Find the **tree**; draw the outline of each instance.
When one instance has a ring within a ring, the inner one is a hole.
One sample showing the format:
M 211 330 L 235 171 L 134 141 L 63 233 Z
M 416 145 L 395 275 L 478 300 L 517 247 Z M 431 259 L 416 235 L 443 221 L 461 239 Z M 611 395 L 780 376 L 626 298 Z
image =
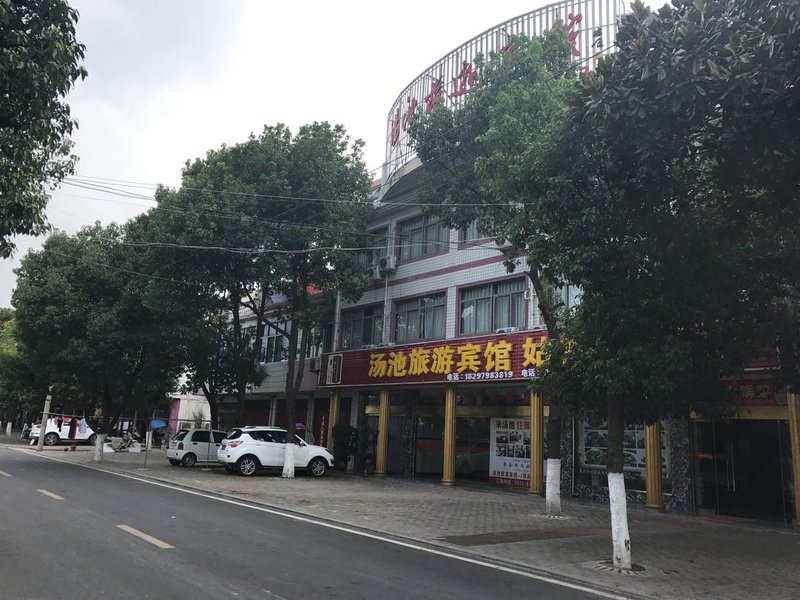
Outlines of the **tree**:
M 662 8 L 656 15 L 637 1 L 621 20 L 616 43 L 620 50 L 601 61 L 596 71 L 583 79 L 571 100 L 573 118 L 562 168 L 570 176 L 562 179 L 539 216 L 548 236 L 556 270 L 582 288 L 582 304 L 567 322 L 565 338 L 550 340 L 548 367 L 543 384 L 576 410 L 607 417 L 609 429 L 608 469 L 615 567 L 631 568 L 623 473 L 623 431 L 626 420 L 653 422 L 669 416 L 684 417 L 693 409 L 710 416 L 726 411 L 731 399 L 723 379 L 740 376 L 747 361 L 773 342 L 776 328 L 784 340 L 791 339 L 792 301 L 797 289 L 798 210 L 797 97 L 794 84 L 798 77 L 798 2 L 772 4 L 756 0 L 705 2 L 701 0 Z
M 72 144 L 70 137 L 77 125 L 64 98 L 79 78 L 84 79 L 87 73 L 81 62 L 84 56 L 84 46 L 76 41 L 75 32 L 78 13 L 63 0 L 1 0 L 0 5 L 0 123 L 0 256 L 7 257 L 15 250 L 10 237 L 19 234 L 39 235 L 47 229 L 43 212 L 48 199 L 47 187 L 51 188 L 73 172 L 76 158 L 70 154 Z
M 514 37 L 511 43 L 512 51 L 477 58 L 479 89 L 471 94 L 461 109 L 452 109 L 441 104 L 426 118 L 414 118 L 411 129 L 412 139 L 424 169 L 419 201 L 437 205 L 429 210 L 450 227 L 461 229 L 474 222 L 482 235 L 512 243 L 506 265 L 509 270 L 516 269 L 518 256 L 524 255 L 528 265 L 527 275 L 532 282 L 550 339 L 561 337 L 560 311 L 564 306 L 559 296 L 565 283 L 562 273 L 553 268 L 553 259 L 538 217 L 544 197 L 552 193 L 552 179 L 558 176 L 559 153 L 554 151 L 568 126 L 569 112 L 565 99 L 574 86 L 576 71 L 567 60 L 572 51 L 563 27 L 557 27 L 538 38 Z M 546 504 L 548 514 L 560 514 L 560 450 L 562 414 L 557 396 L 551 396 L 547 426 L 547 475 Z
M 285 392 L 289 440 L 294 439 L 296 397 L 302 383 L 306 356 L 316 329 L 321 325 L 323 301 L 335 289 L 345 297 L 355 299 L 370 280 L 351 249 L 365 245 L 364 233 L 371 206 L 369 199 L 370 181 L 362 160 L 362 141 L 351 142 L 342 126 L 315 123 L 301 127 L 295 137 L 283 124 L 265 128 L 259 136 L 251 136 L 246 142 L 208 152 L 205 159 L 186 164 L 180 190 L 160 189 L 157 195 L 159 206 L 149 213 L 150 224 L 142 238 L 153 250 L 154 264 L 167 265 L 160 271 L 199 283 L 201 291 L 191 296 L 184 315 L 223 325 L 216 331 L 226 339 L 222 361 L 233 365 L 224 385 L 217 389 L 237 394 L 240 420 L 244 419 L 246 385 L 253 380 L 253 371 L 265 329 L 274 331 L 286 338 L 287 373 Z M 193 378 L 206 381 L 219 370 L 209 369 L 207 349 L 193 363 Z M 285 475 L 294 476 L 293 445 L 288 444 Z M 249 313 L 256 320 L 252 329 L 244 325 L 241 318 Z M 286 299 L 274 304 L 273 297 Z
M 140 275 L 140 264 L 131 250 L 123 245 L 123 230 L 114 224 L 105 228 L 98 225 L 82 229 L 75 237 L 57 232 L 48 238 L 40 252 L 29 252 L 16 272 L 19 279 L 11 301 L 16 309 L 16 334 L 21 357 L 45 384 L 53 386 L 53 394 L 83 410 L 99 435 L 96 450 L 96 461 L 101 459 L 100 449 L 104 436 L 125 412 L 138 409 L 149 412 L 173 390 L 181 365 L 170 318 L 155 304 L 147 304 L 143 288 L 147 278 Z M 93 418 L 97 409 L 102 411 L 103 418 Z

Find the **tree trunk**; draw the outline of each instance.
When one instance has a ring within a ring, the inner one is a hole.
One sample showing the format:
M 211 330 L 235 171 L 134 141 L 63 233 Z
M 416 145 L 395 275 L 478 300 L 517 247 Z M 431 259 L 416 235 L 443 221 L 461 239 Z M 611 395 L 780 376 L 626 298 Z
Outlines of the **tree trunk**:
M 623 469 L 624 463 L 624 432 L 625 426 L 622 400 L 618 398 L 609 400 L 608 421 L 609 443 L 607 458 L 608 483 L 612 534 L 613 566 L 622 569 L 631 569 L 632 565 L 631 552 L 631 542 L 628 528 L 627 509 Z
M 240 291 L 237 285 L 231 292 L 231 299 L 230 303 L 232 312 L 232 323 L 233 327 L 231 345 L 231 356 L 230 360 L 234 361 L 236 376 L 237 418 L 237 423 L 244 425 L 245 416 L 247 373 L 249 366 L 244 364 L 244 353 L 241 322 L 239 313 L 240 297 Z
M 101 463 L 103 460 L 104 445 L 107 434 L 105 433 L 96 433 L 96 437 L 95 441 L 94 450 L 93 461 L 96 463 Z
M 561 472 L 561 437 L 562 421 L 559 409 L 551 404 L 546 427 L 547 449 L 546 496 L 546 514 L 550 516 L 561 516 L 561 496 L 560 492 Z
M 561 516 L 561 497 L 560 493 L 561 471 L 561 436 L 562 424 L 561 411 L 551 403 L 549 407 L 550 411 L 546 427 L 547 449 L 547 462 L 545 495 L 546 505 L 546 514 L 552 516 Z M 561 336 L 561 330 L 555 316 L 555 312 L 559 306 L 553 306 L 539 269 L 532 269 L 527 273 L 537 297 L 539 308 L 550 338 L 557 339 Z

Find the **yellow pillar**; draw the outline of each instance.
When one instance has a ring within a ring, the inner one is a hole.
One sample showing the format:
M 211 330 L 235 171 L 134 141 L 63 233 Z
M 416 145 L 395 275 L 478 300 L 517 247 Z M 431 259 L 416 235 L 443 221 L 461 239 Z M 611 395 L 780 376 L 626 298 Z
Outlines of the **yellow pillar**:
M 334 390 L 331 394 L 329 408 L 327 435 L 327 447 L 333 452 L 334 446 L 333 428 L 337 424 L 339 419 L 340 399 L 341 394 L 339 390 Z
M 664 507 L 662 488 L 661 449 L 660 424 L 657 421 L 656 423 L 645 425 L 645 453 L 646 475 L 646 508 L 653 510 L 663 511 Z
M 796 393 L 789 393 L 788 398 L 790 437 L 791 454 L 795 512 L 794 524 L 800 527 L 800 396 Z
M 390 403 L 390 389 L 384 388 L 379 391 L 379 405 L 378 428 L 375 475 L 382 477 L 386 475 L 388 448 L 389 411 Z
M 537 495 L 544 495 L 543 460 L 544 462 L 543 449 L 543 439 L 544 435 L 543 416 L 543 403 L 541 395 L 530 391 L 531 427 L 531 439 L 530 482 L 529 493 Z
M 443 472 L 442 485 L 453 485 L 455 481 L 455 450 L 456 428 L 456 388 L 455 384 L 447 384 L 445 391 L 444 443 L 443 444 Z

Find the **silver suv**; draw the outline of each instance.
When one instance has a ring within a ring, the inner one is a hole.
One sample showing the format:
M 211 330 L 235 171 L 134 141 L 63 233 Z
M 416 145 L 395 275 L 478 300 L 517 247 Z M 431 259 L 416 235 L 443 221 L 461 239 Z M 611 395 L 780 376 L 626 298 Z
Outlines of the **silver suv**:
M 254 426 L 233 429 L 221 443 L 217 455 L 218 462 L 222 463 L 229 473 L 237 473 L 242 476 L 250 476 L 260 469 L 283 469 L 286 447 L 286 430 L 275 427 Z M 323 476 L 329 468 L 333 468 L 333 454 L 326 448 L 308 443 L 295 435 L 294 445 L 295 469 L 304 470 L 317 478 Z

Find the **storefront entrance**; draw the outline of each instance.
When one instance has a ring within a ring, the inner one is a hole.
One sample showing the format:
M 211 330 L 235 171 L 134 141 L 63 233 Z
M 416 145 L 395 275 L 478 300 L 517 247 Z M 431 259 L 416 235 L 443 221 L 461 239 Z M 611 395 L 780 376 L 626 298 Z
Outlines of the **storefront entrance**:
M 714 510 L 717 514 L 789 522 L 794 516 L 794 508 L 791 503 L 791 469 L 788 422 L 778 420 L 732 420 L 727 422 L 699 422 L 694 424 L 695 490 L 697 507 Z

